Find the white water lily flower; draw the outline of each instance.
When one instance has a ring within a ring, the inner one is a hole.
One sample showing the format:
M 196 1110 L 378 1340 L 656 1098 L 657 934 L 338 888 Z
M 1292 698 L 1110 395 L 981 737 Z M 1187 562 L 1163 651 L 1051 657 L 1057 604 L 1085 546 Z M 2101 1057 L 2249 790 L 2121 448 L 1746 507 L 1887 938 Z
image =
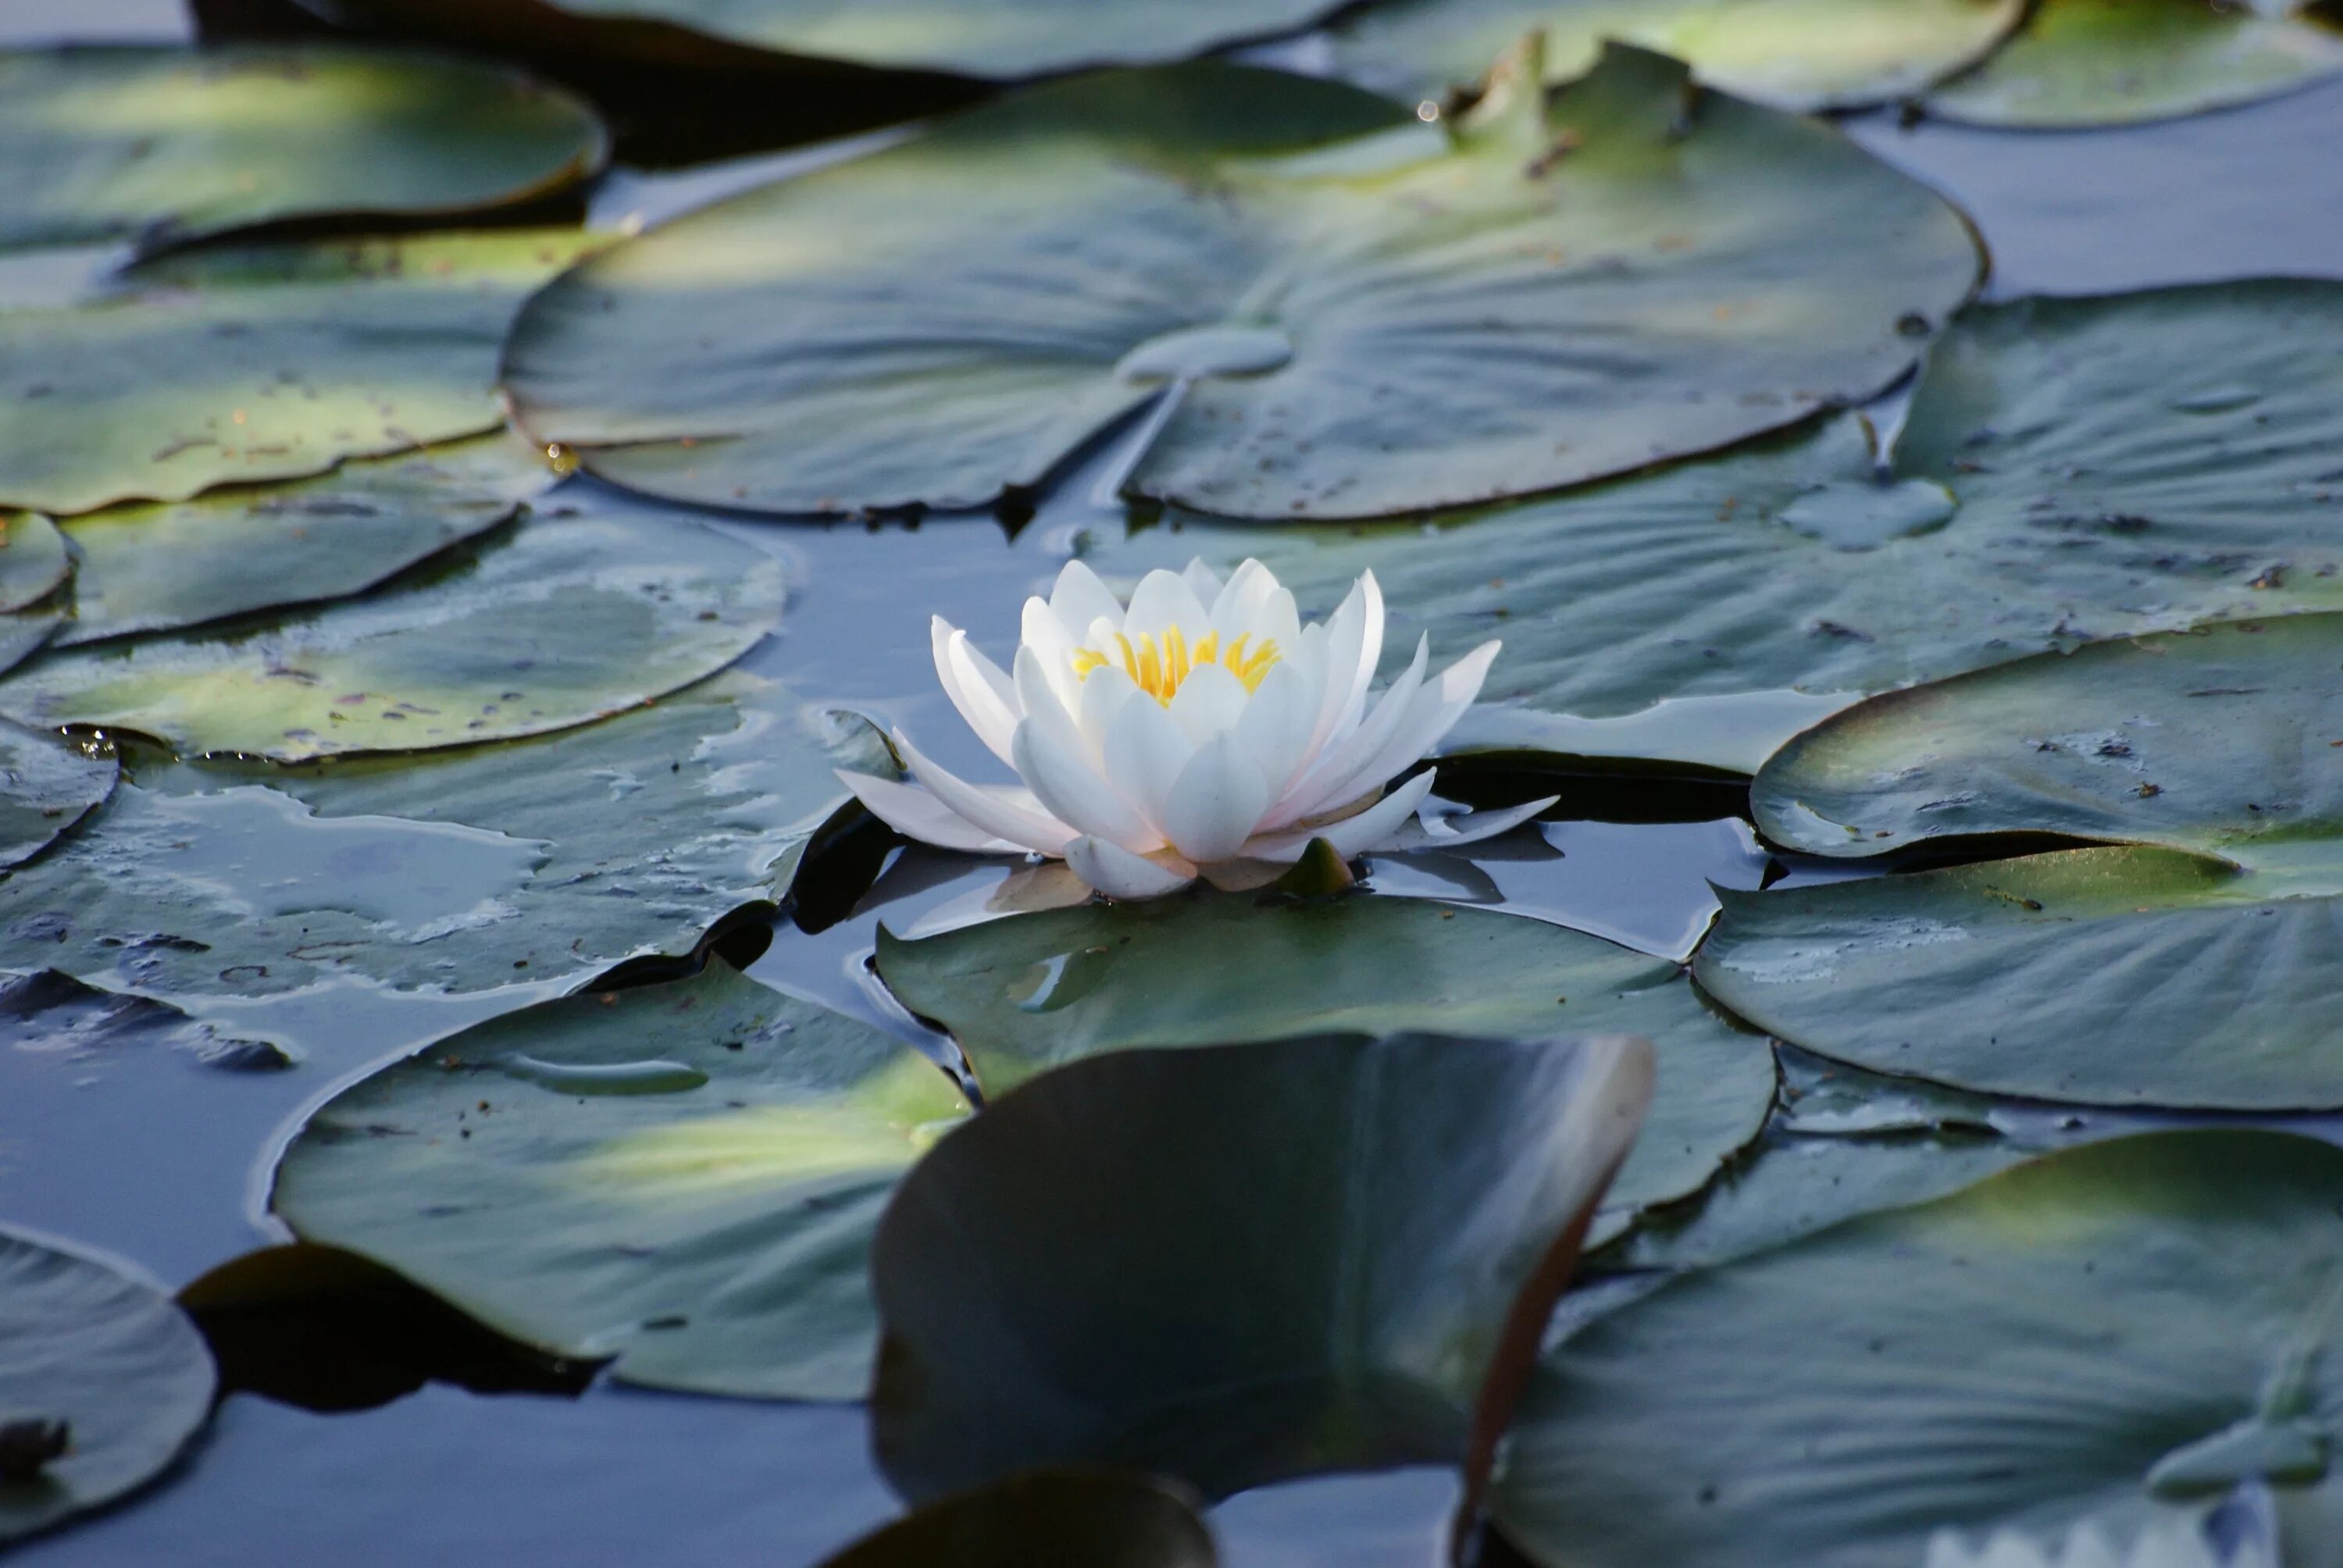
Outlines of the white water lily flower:
M 1325 622 L 1302 626 L 1293 597 L 1263 565 L 1249 558 L 1223 583 L 1203 564 L 1146 575 L 1125 607 L 1085 565 L 1068 563 L 1048 598 L 1029 598 L 1012 671 L 1005 673 L 940 617 L 932 624 L 933 656 L 944 690 L 977 735 L 1021 780 L 1017 786 L 973 784 L 941 768 L 897 730 L 893 739 L 918 786 L 845 771 L 839 775 L 872 812 L 904 835 L 957 851 L 1061 857 L 1087 887 L 1124 900 L 1170 894 L 1202 875 L 1224 886 L 1256 884 L 1262 868 L 1296 861 L 1312 839 L 1325 839 L 1345 859 L 1375 850 L 1457 847 L 1508 829 L 1552 804 L 1554 797 L 1505 811 L 1418 819 L 1434 779 L 1430 769 L 1384 788 L 1423 759 L 1473 702 L 1500 645 L 1491 640 L 1436 676 L 1426 676 L 1428 645 L 1421 640 L 1410 667 L 1378 696 L 1369 690 L 1383 646 L 1383 602 L 1369 572 Z
M 2150 1525 L 2135 1539 L 2128 1554 L 2117 1551 L 2097 1527 L 2087 1523 L 2077 1528 L 2058 1552 L 2015 1530 L 1998 1532 L 1973 1552 L 1951 1530 L 1938 1531 L 1929 1543 L 1925 1568 L 2277 1568 L 2277 1555 L 2268 1535 L 2258 1533 L 2240 1543 L 2235 1553 L 2226 1558 L 2216 1550 L 2203 1527 L 2191 1518 L 2165 1518 Z

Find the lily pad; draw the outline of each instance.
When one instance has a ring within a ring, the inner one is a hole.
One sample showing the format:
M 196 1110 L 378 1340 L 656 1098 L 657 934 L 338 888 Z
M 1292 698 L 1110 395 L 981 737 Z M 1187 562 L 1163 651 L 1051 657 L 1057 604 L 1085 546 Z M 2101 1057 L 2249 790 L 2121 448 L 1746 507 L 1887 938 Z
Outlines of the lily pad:
M 1546 79 L 1557 82 L 1577 76 L 1595 62 L 1605 39 L 1616 39 L 1685 59 L 1702 81 L 1762 103 L 1800 111 L 1853 107 L 1913 95 L 1983 58 L 2012 30 L 2026 9 L 2022 0 L 1384 0 L 1348 16 L 1333 32 L 1336 59 L 1345 75 L 1376 89 L 1411 97 L 1436 98 L 1475 81 L 1492 58 L 1527 30 L 1543 28 L 1546 38 Z
M 2127 124 L 2251 103 L 2343 72 L 2343 28 L 2322 17 L 2322 5 L 2281 0 L 2041 0 L 2017 35 L 1978 69 L 1940 88 L 1926 100 L 1931 113 L 1981 125 L 2056 128 Z
M 1848 417 L 1804 435 L 1571 496 L 1449 519 L 1445 527 L 1249 531 L 1192 526 L 1091 544 L 1086 558 L 1116 578 L 1196 555 L 1228 563 L 1256 554 L 1315 612 L 1328 611 L 1363 569 L 1374 569 L 1403 633 L 1429 631 L 1436 651 L 1504 638 L 1483 700 L 1449 745 L 1715 762 L 1751 769 L 1772 749 L 1858 694 L 1932 679 L 2084 641 L 2343 604 L 2343 285 L 2258 281 L 2088 299 L 2026 301 L 1965 311 L 1932 349 L 1886 469 L 1878 472 L 1864 426 Z
M 512 519 L 525 501 L 552 484 L 553 476 L 535 452 L 500 435 L 391 458 L 354 462 L 312 481 L 249 489 L 230 488 L 186 502 L 116 508 L 70 519 L 63 530 L 74 551 L 73 616 L 53 639 L 58 647 L 140 632 L 177 629 L 266 608 L 336 599 L 371 588 L 448 546 Z
M 75 826 L 112 794 L 120 767 L 112 747 L 71 741 L 0 720 L 0 869 L 22 864 Z
M 495 428 L 503 421 L 494 386 L 498 351 L 514 311 L 530 291 L 600 240 L 576 231 L 548 230 L 212 249 L 151 261 L 126 274 L 110 294 L 73 304 L 0 309 L 0 334 L 11 349 L 0 365 L 0 397 L 13 411 L 0 436 L 0 503 L 66 515 L 127 499 L 181 500 L 215 486 L 321 474 L 348 457 L 401 453 Z
M 16 1231 L 0 1228 L 0 1441 L 8 1450 L 8 1473 L 0 1474 L 0 1543 L 33 1534 L 116 1500 L 153 1480 L 175 1462 L 209 1417 L 216 1381 L 212 1362 L 195 1327 L 163 1292 L 106 1264 Z
M 1127 1464 L 1180 1477 L 1213 1498 L 1294 1474 L 1462 1460 L 1495 1438 L 1604 1185 L 1633 1141 L 1651 1084 L 1650 1047 L 1634 1040 L 1498 1041 L 1405 1034 L 1381 1038 L 1326 1034 L 1253 1044 L 1123 1051 L 1074 1062 L 1028 1081 L 944 1139 L 913 1171 L 888 1209 L 872 1257 L 872 1282 L 886 1329 L 873 1394 L 874 1448 L 890 1479 L 915 1501 L 1053 1462 Z
M 1551 106 L 1519 80 L 1450 132 L 1348 86 L 1219 64 L 1090 77 L 1045 87 L 956 118 L 898 149 L 739 197 L 616 247 L 537 296 L 518 320 L 504 373 L 519 419 L 538 439 L 569 444 L 602 477 L 659 495 L 789 513 L 980 505 L 1044 482 L 1099 433 L 1151 403 L 1157 416 L 1125 490 L 1245 518 L 1349 518 L 1419 510 L 1558 487 L 1735 441 L 1885 385 L 1976 282 L 1978 254 L 1952 208 L 1816 124 L 1688 87 L 1679 64 L 1619 46 Z
M 149 768 L 73 841 L 0 883 L 0 970 L 56 966 L 100 986 L 176 995 L 280 993 L 349 973 L 403 989 L 471 990 L 596 973 L 634 958 L 689 954 L 724 917 L 787 897 L 807 843 L 849 799 L 834 768 L 888 773 L 893 765 L 874 732 L 812 711 L 788 688 L 730 674 L 648 708 L 560 735 L 466 750 L 281 767 Z
M 1250 896 L 1198 894 L 1142 903 L 1091 906 L 989 922 L 910 942 L 880 930 L 876 962 L 881 979 L 912 1012 L 941 1023 L 960 1042 L 987 1093 L 997 1094 L 1046 1066 L 1133 1046 L 1190 1046 L 1352 1030 L 1380 1035 L 1430 1030 L 1532 1041 L 1560 1033 L 1634 1033 L 1656 1044 L 1656 1086 L 1643 1136 L 1610 1191 L 1599 1229 L 1609 1232 L 1639 1208 L 1694 1192 L 1762 1128 L 1775 1096 L 1771 1049 L 1714 1012 L 1685 981 L 1680 966 L 1537 920 L 1405 899 L 1358 895 L 1326 902 L 1258 905 Z
M 1033 1473 L 930 1504 L 826 1560 L 821 1568 L 1031 1568 L 1040 1564 L 1080 1565 L 1083 1568 L 1216 1568 L 1221 1560 L 1210 1531 L 1185 1489 L 1146 1477 L 1111 1471 L 1066 1470 Z
M 2323 1477 L 2338 1384 L 2336 1291 L 2343 1259 L 2335 1208 L 2343 1192 L 2343 1151 L 2312 1140 L 2268 1132 L 2184 1131 L 2118 1140 L 2047 1157 L 1933 1204 L 1851 1222 L 1782 1250 L 1685 1276 L 1583 1327 L 1546 1354 L 1523 1401 L 1493 1495 L 1499 1527 L 1536 1563 L 1583 1568 L 1664 1563 L 1686 1568 L 1889 1568 L 1919 1561 L 1933 1530 L 2008 1526 L 2057 1533 L 2089 1515 L 2125 1539 L 2161 1511 L 2207 1503 L 2234 1482 L 2266 1479 L 2286 1491 Z M 1786 1376 L 1781 1347 L 1797 1348 Z
M 188 754 L 233 753 L 290 761 L 345 753 L 427 749 L 532 735 L 570 727 L 635 706 L 702 678 L 742 655 L 777 624 L 784 595 L 780 567 L 769 553 L 686 519 L 553 518 L 529 521 L 429 583 L 279 620 L 264 630 L 245 628 L 59 652 L 0 681 L 0 711 L 29 723 L 136 729 Z
M 1295 31 L 1340 5 L 1340 0 L 1124 0 L 1104 6 L 1089 0 L 1036 0 L 1008 6 L 980 0 L 550 0 L 555 8 L 583 19 L 656 22 L 722 41 L 802 57 L 1004 80 L 1102 65 L 1172 61 L 1233 45 Z M 519 10 L 510 0 L 482 0 L 486 9 Z
M 340 1092 L 310 1119 L 279 1161 L 272 1206 L 303 1239 L 343 1247 L 387 1263 L 510 1337 L 565 1357 L 615 1358 L 615 1376 L 645 1386 L 772 1398 L 857 1399 L 868 1386 L 873 1320 L 864 1267 L 870 1230 L 903 1170 L 967 1106 L 935 1063 L 868 1026 L 748 980 L 718 959 L 690 980 L 549 1001 L 462 1031 Z
M 73 574 L 74 563 L 61 533 L 49 518 L 32 512 L 0 517 L 0 614 L 14 613 L 49 597 Z
M 241 45 L 203 48 L 94 47 L 0 52 L 0 246 L 84 245 L 124 237 L 159 245 L 276 220 L 341 214 L 407 216 L 475 212 L 545 195 L 597 172 L 608 150 L 600 125 L 582 102 L 506 70 L 447 55 Z

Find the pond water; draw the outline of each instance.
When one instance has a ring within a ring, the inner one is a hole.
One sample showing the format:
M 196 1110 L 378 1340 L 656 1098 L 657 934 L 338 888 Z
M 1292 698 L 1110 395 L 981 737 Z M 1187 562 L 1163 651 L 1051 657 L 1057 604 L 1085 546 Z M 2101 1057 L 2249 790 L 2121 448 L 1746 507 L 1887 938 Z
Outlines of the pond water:
M 136 1562 L 207 1568 L 257 1562 L 628 1564 L 806 1564 L 895 1513 L 856 1410 L 693 1398 L 597 1385 L 579 1395 L 478 1393 L 438 1382 L 373 1409 L 319 1414 L 246 1393 L 230 1397 L 193 1462 L 138 1503 L 20 1549 L 27 1568 L 99 1568 Z M 280 1141 L 336 1089 L 422 1042 L 558 990 L 552 983 L 435 999 L 346 982 L 278 998 L 186 1004 L 218 1040 L 275 1040 L 297 1058 L 290 1071 L 208 1066 L 168 1033 L 0 1031 L 0 1215 L 111 1251 L 173 1287 L 281 1233 L 262 1216 L 262 1183 Z M 2343 277 L 2342 83 L 2243 109 L 2123 131 L 2021 136 L 1863 116 L 1848 127 L 1861 145 L 1952 196 L 1977 223 L 1993 254 L 1992 294 L 2076 294 L 2262 274 Z M 928 661 L 927 618 L 940 612 L 1000 657 L 1014 644 L 1009 608 L 1049 578 L 1081 532 L 1122 527 L 1091 498 L 1111 448 L 1062 483 L 1014 536 L 991 518 L 932 517 L 917 525 L 789 525 L 712 515 L 720 528 L 779 557 L 796 590 L 784 625 L 747 662 L 801 690 L 938 738 L 947 766 L 972 760 L 975 746 L 950 719 Z M 1513 910 L 1681 960 L 1715 910 L 1712 890 L 1858 873 L 1765 854 L 1737 813 L 1683 821 L 1620 821 L 1617 799 L 1600 794 L 1469 866 L 1397 857 L 1373 868 L 1379 890 Z M 1454 1498 L 1445 1471 L 1322 1480 L 1237 1497 L 1216 1513 L 1232 1568 L 1422 1568 Z M 895 850 L 850 911 L 813 932 L 783 919 L 750 973 L 920 1042 L 928 1033 L 885 999 L 866 968 L 880 921 L 900 933 L 962 919 L 1003 875 L 919 849 Z M 182 25 L 169 0 L 10 0 L 0 40 L 172 36 Z M 613 175 L 597 211 L 654 221 L 821 153 L 700 173 Z M 280 816 L 255 854 L 261 879 L 308 876 L 361 828 Z M 672 509 L 576 477 L 544 503 L 593 516 Z M 458 845 L 458 878 L 495 879 L 498 867 Z

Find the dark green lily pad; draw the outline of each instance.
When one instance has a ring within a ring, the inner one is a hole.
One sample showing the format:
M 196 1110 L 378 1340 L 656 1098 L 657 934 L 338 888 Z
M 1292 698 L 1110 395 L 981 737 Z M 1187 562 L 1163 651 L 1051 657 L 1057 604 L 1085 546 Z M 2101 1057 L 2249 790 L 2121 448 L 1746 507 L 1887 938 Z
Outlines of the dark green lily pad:
M 1764 894 L 1721 893 L 1725 913 L 1697 960 L 1701 981 L 1734 1010 L 1787 1039 L 1859 1065 L 1989 1091 L 2092 1101 L 2251 1109 L 2343 1105 L 2343 1029 L 2331 1004 L 2333 969 L 2343 949 L 2343 615 L 2304 615 L 2107 644 L 2030 659 L 1865 703 L 1799 739 L 1762 772 L 1755 793 L 1767 834 L 1801 849 L 1856 855 L 1944 837 L 2037 831 L 2142 846 L 2054 853 L 1903 877 Z
M 1220 1559 L 1210 1531 L 1185 1489 L 1142 1476 L 1116 1472 L 1074 1470 L 1037 1472 L 932 1503 L 826 1560 L 821 1568 L 1033 1568 L 1045 1563 L 1083 1568 L 1217 1568 Z
M 504 372 L 519 419 L 540 440 L 568 443 L 602 477 L 660 495 L 789 513 L 978 505 L 1044 481 L 1094 435 L 1151 402 L 1162 417 L 1124 488 L 1227 516 L 1279 519 L 1377 516 L 1545 489 L 1726 444 L 1882 387 L 1975 285 L 1979 258 L 1958 216 L 1938 198 L 1813 123 L 1687 87 L 1681 65 L 1618 47 L 1550 106 L 1518 82 L 1450 132 L 1342 85 L 1217 64 L 1086 78 L 1043 88 L 954 119 L 899 149 L 737 198 L 620 246 L 538 295 L 518 320 Z
M 545 195 L 596 172 L 606 155 L 606 137 L 590 110 L 568 95 L 494 66 L 444 55 L 242 45 L 204 48 L 93 47 L 0 52 L 0 246 L 65 246 L 130 237 L 150 244 L 195 238 L 270 220 L 341 214 L 415 216 L 469 213 Z
M 726 42 L 804 57 L 1005 80 L 1101 65 L 1172 61 L 1239 43 L 1295 31 L 1339 5 L 1340 0 L 1124 0 L 1104 6 L 1087 0 L 1035 0 L 1010 6 L 976 0 L 550 0 L 558 9 L 585 19 L 655 21 Z
M 565 1357 L 616 1357 L 615 1376 L 645 1386 L 773 1398 L 853 1399 L 867 1389 L 873 1322 L 864 1264 L 871 1228 L 902 1171 L 967 1106 L 935 1063 L 865 1025 L 744 979 L 719 960 L 690 980 L 547 1002 L 465 1030 L 343 1091 L 317 1112 L 287 1148 L 277 1172 L 272 1205 L 300 1236 L 380 1260 L 511 1337 Z
M 74 563 L 61 533 L 50 519 L 36 513 L 0 516 L 0 614 L 14 613 L 49 597 L 73 574 Z
M 499 435 L 392 458 L 353 462 L 316 480 L 259 488 L 223 490 L 186 502 L 116 508 L 70 519 L 63 528 L 75 551 L 73 614 L 54 640 L 61 646 L 140 632 L 176 629 L 266 608 L 328 600 L 363 592 L 446 548 L 512 518 L 523 502 L 549 486 L 553 477 L 537 453 Z
M 1322 903 L 1258 905 L 1252 896 L 1199 894 L 1143 903 L 1089 906 L 990 922 L 910 942 L 880 930 L 876 962 L 880 977 L 912 1012 L 937 1020 L 957 1038 L 988 1093 L 996 1094 L 1046 1066 L 1131 1046 L 1190 1046 L 1351 1030 L 1383 1034 L 1436 1029 L 1496 1039 L 1541 1040 L 1559 1032 L 1635 1034 L 1655 1042 L 1657 1082 L 1643 1136 L 1610 1191 L 1599 1229 L 1608 1233 L 1639 1208 L 1688 1195 L 1759 1131 L 1775 1100 L 1775 1069 L 1766 1043 L 1718 1017 L 1685 982 L 1680 966 L 1540 921 L 1411 900 L 1358 895 Z
M 2273 0 L 2232 5 L 2225 0 L 2041 0 L 2017 35 L 1978 69 L 1940 88 L 1927 99 L 1932 113 L 1982 125 L 2058 128 L 2134 123 L 2249 103 L 2343 72 L 2343 29 L 2322 20 L 2320 5 Z
M 1763 103 L 1795 110 L 1846 108 L 1910 96 L 1984 57 L 2009 33 L 2026 8 L 2020 0 L 1383 0 L 1350 15 L 1334 30 L 1335 57 L 1347 76 L 1399 96 L 1436 98 L 1475 81 L 1493 57 L 1533 27 L 1544 29 L 1547 43 L 1546 78 L 1558 83 L 1579 75 L 1595 62 L 1604 39 L 1614 38 L 1686 60 L 1702 81 Z
M 496 428 L 502 417 L 494 387 L 498 349 L 520 300 L 598 240 L 575 231 L 544 230 L 206 250 L 150 262 L 125 275 L 112 294 L 66 305 L 1 309 L 0 398 L 13 412 L 0 433 L 0 503 L 66 515 L 127 499 L 180 500 L 216 486 L 321 474 L 348 457 L 407 452 Z
M 1179 1477 L 1214 1497 L 1296 1474 L 1462 1460 L 1495 1438 L 1607 1181 L 1632 1142 L 1652 1083 L 1650 1047 L 1632 1039 L 1497 1041 L 1429 1035 L 1319 1035 L 1254 1044 L 1121 1051 L 1073 1062 L 1029 1081 L 939 1142 L 889 1205 L 872 1255 L 872 1283 L 886 1330 L 873 1392 L 874 1447 L 892 1482 L 916 1500 L 1055 1462 L 1127 1464 Z
M 430 582 L 279 620 L 265 630 L 242 629 L 58 652 L 0 681 L 0 711 L 31 723 L 135 729 L 188 753 L 233 753 L 290 761 L 345 753 L 437 749 L 548 732 L 618 712 L 699 680 L 739 658 L 777 624 L 785 593 L 779 566 L 768 552 L 685 519 L 551 518 L 528 522 Z
M 490 748 L 287 767 L 149 769 L 73 841 L 0 883 L 0 969 L 58 967 L 100 986 L 174 994 L 271 995 L 350 973 L 404 989 L 470 990 L 595 973 L 635 958 L 690 953 L 709 928 L 736 911 L 785 899 L 808 841 L 849 799 L 833 768 L 887 774 L 893 765 L 874 732 L 812 712 L 789 689 L 729 674 L 651 706 L 581 729 Z
M 73 828 L 112 794 L 118 774 L 118 761 L 111 747 L 75 742 L 0 720 L 0 869 L 19 865 Z
M 2087 1515 L 2125 1539 L 2160 1511 L 2210 1503 L 2233 1481 L 2268 1480 L 2285 1491 L 2322 1477 L 2338 1392 L 2336 1287 L 2343 1273 L 2343 1152 L 2312 1140 L 2268 1132 L 2185 1131 L 2117 1140 L 2050 1156 L 1931 1205 L 1851 1222 L 1781 1250 L 1685 1276 L 1579 1329 L 1546 1355 L 1522 1405 L 1493 1495 L 1498 1525 L 1537 1563 L 1579 1568 L 1901 1568 L 1921 1559 L 1932 1531 L 2006 1526 L 2058 1533 Z
M 215 1388 L 214 1367 L 196 1330 L 164 1293 L 106 1265 L 18 1231 L 0 1228 L 0 1434 L 13 1473 L 0 1475 L 0 1543 L 46 1530 L 143 1486 L 170 1466 L 208 1419 Z
M 2343 604 L 2343 285 L 2258 282 L 1971 308 L 1932 349 L 1887 472 L 1876 474 L 1862 426 L 1847 417 L 1805 436 L 1552 500 L 1467 516 L 1443 528 L 1246 531 L 1192 527 L 1093 546 L 1086 558 L 1118 578 L 1198 553 L 1225 565 L 1256 554 L 1316 613 L 1329 611 L 1362 569 L 1373 568 L 1395 613 L 1399 648 L 1428 629 L 1437 654 L 1504 638 L 1483 701 L 1449 744 L 1755 766 L 1776 745 L 1857 694 L 1940 678 L 2083 641 Z

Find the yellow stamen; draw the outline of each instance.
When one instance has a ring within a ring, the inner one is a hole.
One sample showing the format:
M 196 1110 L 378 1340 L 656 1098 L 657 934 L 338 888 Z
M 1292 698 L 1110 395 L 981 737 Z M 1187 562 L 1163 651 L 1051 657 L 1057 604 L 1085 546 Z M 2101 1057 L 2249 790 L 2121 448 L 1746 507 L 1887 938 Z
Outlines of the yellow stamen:
M 1209 632 L 1192 644 L 1177 625 L 1165 628 L 1160 643 L 1154 636 L 1141 633 L 1135 640 L 1121 632 L 1113 633 L 1114 650 L 1074 649 L 1070 661 L 1077 679 L 1086 679 L 1096 668 L 1119 667 L 1139 688 L 1167 707 L 1193 671 L 1215 664 L 1237 678 L 1249 693 L 1257 689 L 1282 655 L 1274 639 L 1266 639 L 1252 647 L 1250 634 L 1237 637 L 1223 650 L 1217 632 Z

